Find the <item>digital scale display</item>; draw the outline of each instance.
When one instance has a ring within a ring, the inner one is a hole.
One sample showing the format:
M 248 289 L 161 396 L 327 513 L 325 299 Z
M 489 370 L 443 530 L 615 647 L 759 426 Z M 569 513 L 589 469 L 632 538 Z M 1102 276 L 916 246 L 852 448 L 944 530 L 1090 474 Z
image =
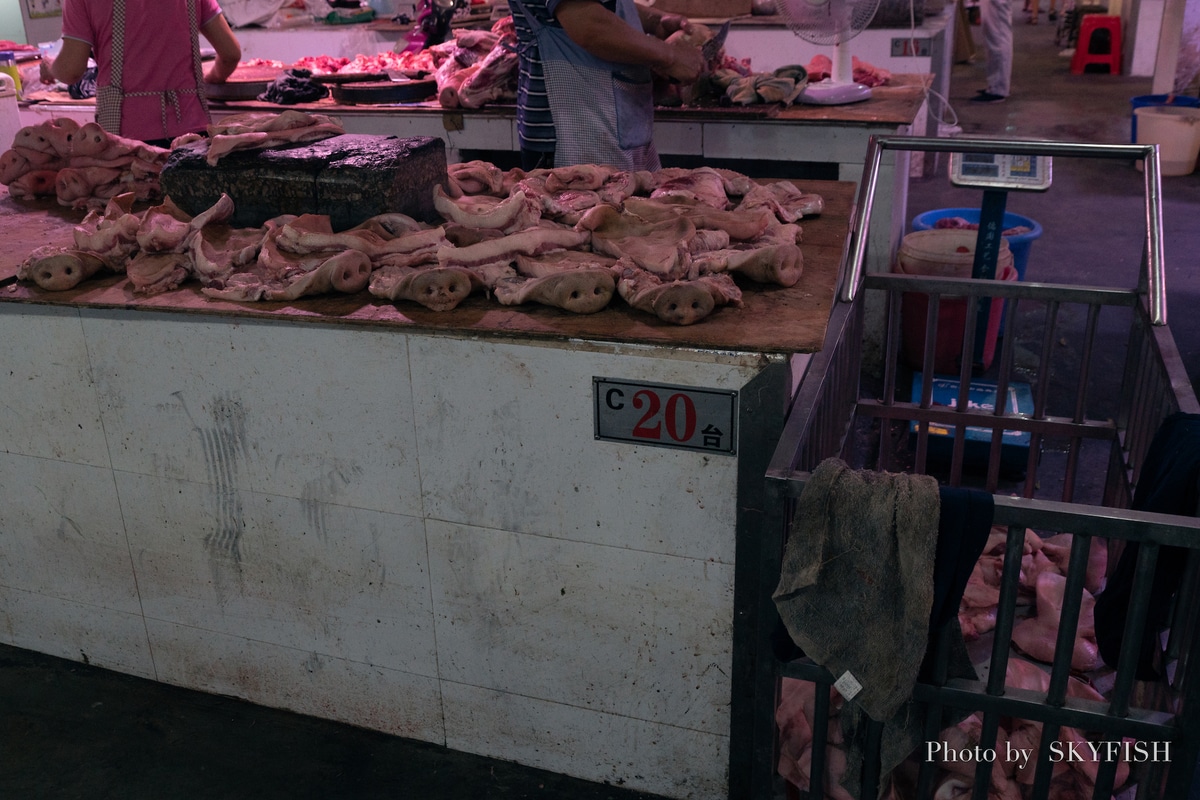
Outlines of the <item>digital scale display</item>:
M 973 153 L 951 153 L 950 166 L 951 182 L 957 186 L 990 189 L 1045 191 L 1051 184 L 1051 159 L 1046 156 L 987 154 Z

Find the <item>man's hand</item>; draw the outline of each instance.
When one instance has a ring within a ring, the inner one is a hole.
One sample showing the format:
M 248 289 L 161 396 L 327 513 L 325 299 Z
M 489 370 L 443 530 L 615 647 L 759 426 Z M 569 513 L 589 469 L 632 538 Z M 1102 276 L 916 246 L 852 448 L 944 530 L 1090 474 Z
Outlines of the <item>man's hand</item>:
M 687 32 L 691 29 L 691 22 L 686 16 L 675 14 L 662 14 L 657 19 L 654 30 L 652 32 L 657 38 L 665 39 L 672 34 L 680 31 Z
M 660 72 L 667 77 L 683 83 L 691 83 L 697 80 L 705 66 L 705 60 L 699 48 L 680 41 L 668 41 L 664 43 L 670 50 L 670 60 Z

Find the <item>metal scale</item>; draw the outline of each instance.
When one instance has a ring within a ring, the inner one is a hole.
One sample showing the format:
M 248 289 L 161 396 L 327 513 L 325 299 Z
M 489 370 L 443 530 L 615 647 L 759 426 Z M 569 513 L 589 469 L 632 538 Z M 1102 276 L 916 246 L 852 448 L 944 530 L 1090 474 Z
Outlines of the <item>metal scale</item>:
M 954 186 L 983 189 L 983 196 L 972 271 L 973 279 L 994 279 L 1002 240 L 1003 222 L 1009 191 L 1046 191 L 1052 183 L 1052 162 L 1050 156 L 966 153 L 952 152 L 950 159 L 950 180 Z M 992 300 L 983 297 L 979 301 L 974 359 L 976 366 L 981 366 Z

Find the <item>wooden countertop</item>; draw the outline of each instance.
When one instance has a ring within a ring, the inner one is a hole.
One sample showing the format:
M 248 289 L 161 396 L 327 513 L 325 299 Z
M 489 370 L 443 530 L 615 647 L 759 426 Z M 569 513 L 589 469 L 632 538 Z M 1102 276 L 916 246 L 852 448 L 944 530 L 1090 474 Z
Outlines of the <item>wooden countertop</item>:
M 723 123 L 774 121 L 798 124 L 829 125 L 909 125 L 914 122 L 925 100 L 926 91 L 931 84 L 932 76 L 927 74 L 894 74 L 891 86 L 875 87 L 870 100 L 847 105 L 825 106 L 798 104 L 783 109 L 779 104 L 724 107 L 715 106 L 657 107 L 654 114 L 657 121 L 710 122 Z M 415 115 L 515 119 L 515 105 L 492 104 L 480 109 L 445 109 L 435 101 L 397 105 L 341 105 L 326 97 L 318 102 L 284 106 L 255 100 L 239 101 L 209 100 L 213 110 L 232 113 L 255 110 L 276 112 L 292 108 L 311 113 L 381 115 Z M 65 92 L 44 94 L 37 99 L 38 104 L 50 107 L 92 105 L 93 100 L 72 100 Z
M 924 101 L 933 76 L 926 74 L 894 74 L 892 85 L 873 88 L 871 99 L 857 103 L 838 106 L 795 104 L 785 109 L 779 104 L 769 104 L 723 107 L 719 106 L 655 107 L 655 121 L 679 121 L 740 122 L 762 120 L 774 120 L 793 123 L 875 125 L 908 125 L 913 123 Z M 491 104 L 479 109 L 446 109 L 435 101 L 398 105 L 338 105 L 330 97 L 317 102 L 288 107 L 305 111 L 335 115 L 348 113 L 359 114 L 411 114 L 458 115 L 465 117 L 487 117 L 516 118 L 515 105 Z M 264 110 L 279 111 L 279 105 L 256 101 L 211 101 L 212 108 L 234 111 Z
M 836 288 L 837 275 L 847 236 L 856 183 L 808 180 L 801 188 L 824 195 L 827 207 L 821 216 L 802 220 L 805 267 L 802 279 L 794 288 L 766 287 L 744 283 L 744 308 L 723 307 L 698 324 L 683 327 L 666 324 L 648 314 L 631 309 L 616 297 L 608 308 L 594 315 L 574 315 L 551 308 L 536 306 L 505 307 L 482 295 L 474 295 L 453 311 L 436 313 L 414 303 L 391 304 L 364 292 L 353 295 L 329 295 L 291 302 L 239 303 L 212 299 L 202 294 L 196 282 L 151 298 L 134 295 L 126 277 L 113 275 L 88 281 L 70 292 L 45 292 L 32 283 L 16 282 L 15 275 L 20 262 L 38 245 L 71 245 L 71 230 L 83 214 L 58 206 L 53 200 L 15 201 L 4 191 L 0 196 L 0 233 L 7 244 L 0 254 L 0 303 L 27 303 L 92 308 L 166 312 L 362 326 L 405 328 L 425 333 L 494 336 L 563 342 L 577 339 L 766 353 L 814 352 L 821 347 Z

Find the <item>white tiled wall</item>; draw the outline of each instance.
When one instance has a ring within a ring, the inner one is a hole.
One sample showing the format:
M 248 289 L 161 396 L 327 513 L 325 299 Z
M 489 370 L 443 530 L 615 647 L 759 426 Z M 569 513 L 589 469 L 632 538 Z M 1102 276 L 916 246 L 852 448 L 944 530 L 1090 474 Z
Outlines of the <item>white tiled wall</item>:
M 13 424 L 0 428 L 0 641 L 183 686 L 230 695 L 586 778 L 676 797 L 724 797 L 728 742 L 737 458 L 600 441 L 593 437 L 592 376 L 737 390 L 757 374 L 756 359 L 649 349 L 468 340 L 384 330 L 6 304 L 0 307 L 0 334 L 6 338 L 0 392 Z

